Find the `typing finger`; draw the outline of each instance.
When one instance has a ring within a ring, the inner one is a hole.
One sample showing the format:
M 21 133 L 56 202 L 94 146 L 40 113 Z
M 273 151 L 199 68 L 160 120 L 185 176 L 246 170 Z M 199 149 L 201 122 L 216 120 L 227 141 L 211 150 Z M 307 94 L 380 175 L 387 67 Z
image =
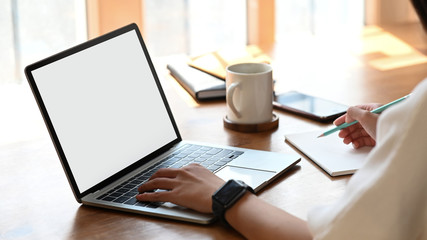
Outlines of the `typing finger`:
M 148 192 L 142 193 L 137 195 L 136 198 L 138 201 L 142 201 L 147 202 L 145 201 L 152 202 L 172 202 L 173 195 L 171 192 L 167 191 L 161 191 L 157 192 Z
M 138 191 L 141 193 L 155 190 L 156 189 L 170 190 L 174 188 L 176 185 L 176 181 L 175 179 L 167 178 L 157 178 L 148 181 L 140 186 L 139 188 L 138 186 Z
M 166 178 L 175 178 L 180 170 L 181 169 L 175 168 L 161 168 L 153 174 L 150 178 L 150 180 L 156 178 L 161 178 L 159 177 Z

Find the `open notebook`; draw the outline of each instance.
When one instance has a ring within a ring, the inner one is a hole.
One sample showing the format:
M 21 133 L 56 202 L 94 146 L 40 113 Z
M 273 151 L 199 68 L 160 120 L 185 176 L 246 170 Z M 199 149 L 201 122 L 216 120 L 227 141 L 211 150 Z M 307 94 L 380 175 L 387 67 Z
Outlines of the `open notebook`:
M 352 174 L 358 170 L 365 162 L 370 151 L 371 151 L 372 147 L 364 147 L 359 149 L 355 149 L 350 145 L 345 145 L 339 137 L 337 133 L 326 136 L 325 137 L 317 138 L 323 131 L 313 131 L 294 134 L 290 134 L 285 136 L 287 142 L 288 142 L 304 154 L 310 159 L 332 176 L 337 176 L 349 174 Z

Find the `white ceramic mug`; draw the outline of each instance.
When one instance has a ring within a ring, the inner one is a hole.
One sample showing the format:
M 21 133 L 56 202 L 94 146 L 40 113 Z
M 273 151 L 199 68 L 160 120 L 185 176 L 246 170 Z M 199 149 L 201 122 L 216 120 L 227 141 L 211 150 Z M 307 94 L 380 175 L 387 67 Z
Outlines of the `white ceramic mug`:
M 242 124 L 257 124 L 271 121 L 273 116 L 273 91 L 272 68 L 269 64 L 263 63 L 242 63 L 228 66 L 226 70 L 226 83 L 227 119 L 233 123 Z

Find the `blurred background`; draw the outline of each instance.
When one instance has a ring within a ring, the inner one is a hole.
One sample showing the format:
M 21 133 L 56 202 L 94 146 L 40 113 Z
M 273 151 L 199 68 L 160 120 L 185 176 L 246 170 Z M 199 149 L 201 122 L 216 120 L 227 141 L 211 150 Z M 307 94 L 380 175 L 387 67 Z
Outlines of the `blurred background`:
M 223 48 L 255 44 L 266 48 L 284 43 L 286 55 L 294 53 L 300 58 L 291 60 L 290 64 L 303 66 L 308 60 L 315 65 L 324 64 L 334 65 L 339 70 L 343 63 L 340 47 L 350 48 L 353 54 L 359 55 L 364 54 L 381 53 L 380 58 L 372 61 L 374 67 L 383 71 L 394 68 L 427 62 L 425 51 L 416 48 L 416 42 L 410 45 L 401 38 L 397 38 L 383 29 L 383 26 L 415 23 L 419 21 L 408 0 L 37 0 L 0 0 L 0 97 L 0 146 L 37 137 L 47 133 L 25 78 L 23 70 L 27 65 L 58 52 L 132 22 L 137 23 L 141 31 L 149 51 L 153 59 L 177 54 L 196 55 Z M 295 79 L 299 77 L 310 77 L 318 72 L 309 73 L 298 67 L 289 67 L 287 74 Z M 312 51 L 320 51 L 329 60 L 310 58 Z M 362 37 L 370 37 L 370 41 L 359 42 Z M 312 39 L 321 40 L 322 45 L 316 45 Z M 344 72 L 336 78 L 341 78 L 349 72 Z M 387 44 L 388 52 L 381 50 Z M 417 24 L 418 33 L 424 34 Z M 350 60 L 344 64 L 355 64 Z M 326 69 L 319 65 L 319 71 Z M 329 49 L 337 50 L 332 53 Z
M 357 37 L 364 26 L 397 23 L 414 22 L 418 20 L 408 0 L 120 0 L 1 0 L 0 5 L 0 53 L 0 84 L 11 83 L 20 83 L 24 78 L 22 68 L 35 61 L 131 22 L 136 22 L 141 30 L 152 57 L 180 54 L 193 55 L 222 48 L 248 44 L 260 44 L 273 41 L 278 42 L 294 39 L 309 38 L 313 36 L 322 36 L 332 39 L 342 35 Z

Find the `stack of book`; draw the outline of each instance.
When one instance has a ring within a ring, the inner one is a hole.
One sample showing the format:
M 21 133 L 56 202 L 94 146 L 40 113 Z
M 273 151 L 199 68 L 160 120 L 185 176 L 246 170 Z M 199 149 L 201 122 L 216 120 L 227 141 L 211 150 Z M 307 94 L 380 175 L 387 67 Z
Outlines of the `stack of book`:
M 248 62 L 262 62 L 271 63 L 271 59 L 256 46 L 250 45 L 239 49 L 225 49 L 208 53 L 194 57 L 190 57 L 184 60 L 178 60 L 167 65 L 167 67 L 173 77 L 197 100 L 205 100 L 221 98 L 225 98 L 226 92 L 225 78 L 226 76 L 226 66 L 234 64 Z

